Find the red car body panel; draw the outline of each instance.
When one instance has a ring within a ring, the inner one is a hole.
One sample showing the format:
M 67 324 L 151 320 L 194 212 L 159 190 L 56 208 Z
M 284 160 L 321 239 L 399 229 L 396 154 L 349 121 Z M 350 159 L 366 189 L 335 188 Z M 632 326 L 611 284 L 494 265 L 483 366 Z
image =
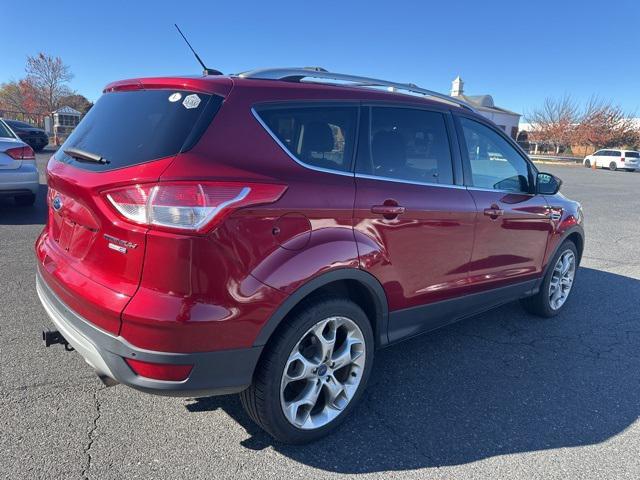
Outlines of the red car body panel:
M 472 252 L 476 212 L 473 200 L 466 189 L 406 184 L 370 179 L 358 178 L 356 204 L 354 213 L 361 267 L 379 279 L 385 290 L 390 310 L 402 309 L 449 298 L 465 292 L 468 287 L 468 268 Z M 393 202 L 407 209 L 397 218 L 388 219 L 371 211 L 372 206 Z M 448 205 L 445 211 L 440 206 L 444 204 Z
M 478 208 L 474 248 L 469 270 L 469 284 L 484 288 L 502 285 L 509 281 L 530 279 L 541 275 L 544 256 L 551 227 L 546 199 L 542 196 L 475 190 L 469 190 Z M 484 209 L 491 209 L 494 205 L 504 212 L 501 216 L 494 218 L 484 213 Z

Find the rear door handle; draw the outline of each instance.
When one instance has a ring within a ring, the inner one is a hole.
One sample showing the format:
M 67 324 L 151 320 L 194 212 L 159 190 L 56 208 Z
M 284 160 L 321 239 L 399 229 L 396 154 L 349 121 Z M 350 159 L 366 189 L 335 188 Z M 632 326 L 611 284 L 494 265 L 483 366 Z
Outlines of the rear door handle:
M 387 219 L 392 219 L 397 217 L 397 216 L 402 214 L 406 211 L 405 207 L 397 205 L 375 205 L 371 207 L 371 213 L 383 215 Z
M 504 214 L 504 210 L 500 209 L 497 205 L 493 205 L 489 208 L 485 208 L 484 211 L 484 215 L 488 216 L 493 219 L 497 219 L 499 216 L 503 216 Z

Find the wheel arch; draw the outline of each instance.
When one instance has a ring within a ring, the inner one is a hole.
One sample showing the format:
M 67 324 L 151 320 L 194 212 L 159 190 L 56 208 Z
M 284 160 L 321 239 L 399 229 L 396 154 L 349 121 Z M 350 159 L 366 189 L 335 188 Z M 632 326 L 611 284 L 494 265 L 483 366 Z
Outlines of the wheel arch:
M 265 346 L 284 319 L 293 312 L 305 300 L 314 296 L 328 293 L 338 294 L 350 299 L 360 306 L 370 320 L 377 348 L 387 344 L 388 306 L 385 292 L 382 286 L 376 278 L 365 271 L 354 268 L 341 268 L 320 275 L 308 281 L 292 293 L 278 308 L 271 316 L 261 330 L 255 341 L 253 346 Z
M 569 240 L 573 242 L 578 252 L 578 259 L 577 263 L 580 264 L 583 253 L 584 247 L 584 236 L 579 230 L 575 229 L 565 236 L 561 243 L 562 243 L 566 240 Z
M 573 242 L 578 252 L 578 266 L 580 263 L 582 258 L 584 247 L 584 231 L 581 225 L 574 225 L 573 227 L 569 228 L 562 233 L 559 239 L 554 242 L 555 244 L 553 248 L 546 257 L 543 271 L 546 276 L 547 269 L 550 268 L 551 262 L 558 250 L 567 239 Z M 541 278 L 541 281 L 544 277 L 544 274 Z

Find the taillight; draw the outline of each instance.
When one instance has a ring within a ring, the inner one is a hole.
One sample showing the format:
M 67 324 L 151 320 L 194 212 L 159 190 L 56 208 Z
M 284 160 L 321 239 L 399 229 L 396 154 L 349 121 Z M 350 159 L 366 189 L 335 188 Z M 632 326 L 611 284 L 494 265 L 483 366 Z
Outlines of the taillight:
M 35 154 L 33 150 L 30 146 L 26 146 L 22 147 L 18 147 L 9 149 L 4 152 L 15 160 L 35 160 Z
M 621 162 L 624 163 L 625 161 L 624 157 L 621 157 Z
M 104 192 L 104 195 L 120 215 L 131 222 L 158 228 L 202 233 L 211 229 L 236 209 L 248 206 L 275 202 L 281 197 L 287 187 L 283 185 L 252 183 L 228 182 L 169 182 L 167 183 L 131 185 Z
M 166 364 L 155 363 L 125 358 L 126 362 L 129 366 L 137 375 L 148 378 L 167 381 L 183 381 L 188 377 L 194 365 Z

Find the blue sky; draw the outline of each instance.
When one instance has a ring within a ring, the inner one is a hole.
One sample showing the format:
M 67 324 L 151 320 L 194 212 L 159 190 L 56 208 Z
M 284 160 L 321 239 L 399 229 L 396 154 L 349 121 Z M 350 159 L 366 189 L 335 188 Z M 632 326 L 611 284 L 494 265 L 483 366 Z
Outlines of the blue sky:
M 4 22 L 0 47 L 0 83 L 24 76 L 25 56 L 41 51 L 62 57 L 76 75 L 70 86 L 94 101 L 105 84 L 112 80 L 139 76 L 198 73 L 200 69 L 172 25 L 177 21 L 208 65 L 232 73 L 263 66 L 298 66 L 319 65 L 332 70 L 413 83 L 447 93 L 452 79 L 459 74 L 465 80 L 465 94 L 491 93 L 498 105 L 525 114 L 548 97 L 569 93 L 580 102 L 594 94 L 614 101 L 640 116 L 640 4 L 637 0 L 583 1 L 416 1 L 412 2 L 384 1 L 232 1 L 155 2 L 139 1 L 2 1 L 3 18 L 8 12 L 16 21 Z

